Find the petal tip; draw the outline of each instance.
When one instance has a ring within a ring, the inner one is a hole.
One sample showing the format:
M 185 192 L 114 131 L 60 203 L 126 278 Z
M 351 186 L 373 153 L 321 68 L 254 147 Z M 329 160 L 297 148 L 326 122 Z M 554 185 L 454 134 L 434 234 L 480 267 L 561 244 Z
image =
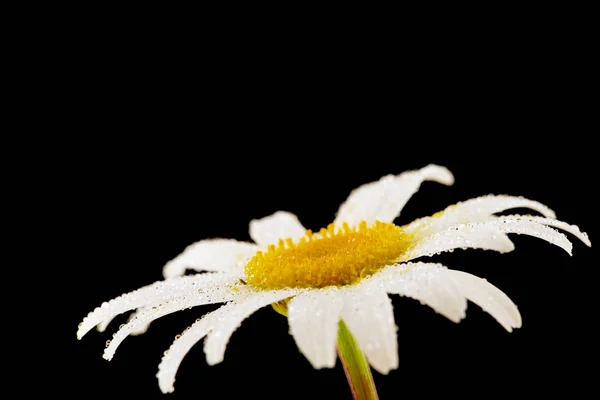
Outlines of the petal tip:
M 328 357 L 327 359 L 314 360 L 313 356 L 310 358 L 305 356 L 306 358 L 314 369 L 318 369 L 329 368 L 329 369 L 334 368 L 336 364 L 336 360 L 337 356 L 332 357 Z
M 173 384 L 169 384 L 165 382 L 159 377 L 159 387 L 162 393 L 165 394 L 172 393 L 174 392 L 174 388 Z
M 371 367 L 377 371 L 379 373 L 383 375 L 387 375 L 393 370 L 397 369 L 399 364 L 397 359 L 392 361 L 391 362 L 391 363 L 383 365 L 374 365 L 370 363 Z
M 89 329 L 85 328 L 84 327 L 83 322 L 79 327 L 76 334 L 78 340 L 81 340 L 89 331 Z
M 457 324 L 461 322 L 465 317 L 464 315 L 456 315 L 444 314 L 440 314 L 446 316 L 449 320 Z
M 449 186 L 453 185 L 455 181 L 454 175 L 452 173 L 448 168 L 435 164 L 430 164 L 425 167 L 423 172 L 427 175 L 432 179 L 442 184 Z
M 216 356 L 212 354 L 207 354 L 206 357 L 207 364 L 210 366 L 213 366 L 222 362 L 225 359 L 221 356 L 220 358 L 218 355 Z
M 588 235 L 585 233 L 583 233 L 583 238 L 586 240 L 583 240 L 584 244 L 585 244 L 589 247 L 591 248 L 592 246 L 592 244 L 590 240 Z

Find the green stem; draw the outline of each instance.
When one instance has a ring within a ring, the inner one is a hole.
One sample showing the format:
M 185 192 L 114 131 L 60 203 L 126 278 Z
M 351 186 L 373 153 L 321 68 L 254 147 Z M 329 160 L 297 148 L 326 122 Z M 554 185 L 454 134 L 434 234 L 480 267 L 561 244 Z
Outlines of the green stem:
M 338 329 L 337 348 L 339 357 L 341 361 L 352 393 L 355 400 L 378 400 L 378 396 L 372 376 L 370 367 L 363 352 L 343 320 L 339 320 Z M 287 317 L 287 308 L 288 298 L 277 303 L 272 304 L 273 309 L 282 315 Z
M 378 396 L 369 365 L 366 358 L 355 339 L 344 322 L 340 319 L 338 330 L 338 353 L 339 357 L 342 362 L 349 385 L 355 400 L 377 400 Z

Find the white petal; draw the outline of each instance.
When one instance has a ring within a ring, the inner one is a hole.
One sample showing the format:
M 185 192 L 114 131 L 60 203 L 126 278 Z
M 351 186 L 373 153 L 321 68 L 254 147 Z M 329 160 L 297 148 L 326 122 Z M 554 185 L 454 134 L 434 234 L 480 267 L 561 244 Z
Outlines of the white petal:
M 371 366 L 380 373 L 385 374 L 398 367 L 398 354 L 397 333 L 391 301 L 384 291 L 369 282 L 365 282 L 340 291 L 344 299 L 344 303 L 341 313 L 341 318 L 346 324 L 364 353 Z
M 511 215 L 512 216 L 501 217 L 502 220 L 528 221 L 537 223 L 557 228 L 565 231 L 575 236 L 588 246 L 592 246 L 588 236 L 585 232 L 581 232 L 577 226 L 568 224 L 564 222 L 555 219 L 533 216 Z
M 241 324 L 245 319 L 264 306 L 271 304 L 300 293 L 302 289 L 284 289 L 271 291 L 257 292 L 242 300 L 236 302 L 236 306 L 229 312 L 220 317 L 216 325 L 210 333 L 205 341 L 204 348 L 208 364 L 213 365 L 219 363 L 223 360 L 226 346 L 232 334 Z
M 462 215 L 467 217 L 473 215 L 490 215 L 516 208 L 528 208 L 538 212 L 546 217 L 553 218 L 557 218 L 554 211 L 542 203 L 519 196 L 499 195 L 486 195 L 479 197 L 470 199 L 451 206 L 444 210 L 444 214 L 454 214 L 456 217 Z M 461 222 L 472 222 L 467 218 L 466 221 L 458 221 Z
M 424 256 L 430 256 L 459 248 L 465 249 L 472 248 L 497 251 L 503 253 L 509 252 L 514 249 L 514 245 L 510 239 L 497 228 L 484 226 L 477 226 L 472 228 L 466 225 L 459 229 L 456 227 L 428 236 L 418 242 L 411 248 L 404 253 L 401 259 L 403 261 L 412 260 Z
M 453 185 L 454 177 L 447 168 L 435 165 L 430 165 L 419 170 L 405 172 L 397 176 L 389 175 L 381 178 L 380 180 L 363 185 L 351 192 L 348 198 L 341 206 L 334 222 L 338 226 L 345 222 L 352 226 L 364 220 L 369 224 L 377 220 L 385 222 L 391 222 L 399 215 L 402 209 L 409 199 L 419 188 L 422 182 L 426 180 L 435 181 L 447 185 Z
M 314 368 L 330 368 L 334 366 L 336 361 L 336 345 L 338 326 L 343 299 L 336 287 L 308 291 L 295 297 L 288 303 L 288 321 L 291 333 L 300 350 L 306 357 Z
M 136 327 L 130 333 L 130 335 L 135 336 L 140 335 L 146 333 L 149 328 L 151 324 L 151 322 L 149 322 L 143 325 L 137 324 L 136 323 Z M 127 322 L 130 322 L 137 318 L 138 314 L 142 312 L 146 311 L 152 308 L 152 306 L 147 306 L 138 309 L 130 315 Z
M 488 232 L 491 227 L 505 233 L 511 233 L 524 234 L 539 238 L 560 247 L 570 254 L 572 250 L 572 243 L 567 239 L 565 235 L 540 223 L 529 220 L 530 217 L 522 217 L 518 218 L 510 217 L 501 217 L 497 219 L 478 223 L 460 225 L 454 228 L 457 232 L 462 231 L 474 231 Z M 552 220 L 558 223 L 559 221 Z
M 192 269 L 198 271 L 208 271 L 223 272 L 235 275 L 243 272 L 243 268 L 246 263 L 257 251 L 258 247 L 251 243 L 241 242 L 231 239 L 210 239 L 197 242 L 190 245 L 179 255 L 167 263 L 163 268 L 163 274 L 166 279 L 183 275 L 187 269 Z
M 104 303 L 86 316 L 80 325 L 76 336 L 80 339 L 95 326 L 102 323 L 104 328 L 116 315 L 156 302 L 163 300 L 205 287 L 211 287 L 216 285 L 221 286 L 230 281 L 230 278 L 220 274 L 213 274 L 208 273 L 190 276 L 180 277 L 164 281 L 160 281 L 123 295 Z
M 101 321 L 96 327 L 98 332 L 104 332 L 110 323 L 115 318 L 111 318 Z M 137 329 L 131 332 L 130 335 L 134 336 L 139 335 L 146 333 L 151 323 L 141 326 Z M 147 309 L 146 307 L 142 307 L 130 314 L 129 319 L 128 317 L 128 322 L 134 319 L 139 311 Z
M 252 220 L 249 226 L 251 239 L 261 246 L 265 247 L 270 244 L 276 244 L 281 239 L 290 238 L 294 240 L 298 240 L 305 234 L 306 230 L 295 215 L 284 211 L 279 211 L 271 215 L 260 219 Z
M 414 233 L 418 231 L 423 235 L 440 231 L 461 223 L 478 222 L 486 220 L 494 214 L 500 212 L 513 208 L 529 208 L 539 212 L 546 217 L 555 218 L 555 213 L 548 207 L 538 202 L 521 197 L 502 195 L 488 195 L 460 202 L 445 209 L 439 216 L 422 218 L 414 221 L 403 228 L 409 233 Z
M 105 349 L 103 357 L 108 360 L 111 360 L 117 348 L 128 335 L 143 329 L 151 322 L 166 315 L 182 310 L 202 305 L 215 303 L 226 302 L 247 296 L 249 290 L 247 286 L 239 283 L 229 283 L 216 284 L 210 287 L 204 287 L 200 290 L 189 291 L 181 296 L 174 297 L 168 300 L 156 303 L 142 309 L 138 310 L 132 320 L 121 327 L 115 334 L 109 345 Z
M 505 293 L 485 280 L 470 274 L 461 271 L 451 270 L 446 271 L 457 283 L 461 293 L 469 300 L 480 306 L 484 310 L 494 317 L 507 331 L 511 332 L 513 328 L 517 328 L 521 327 L 521 316 L 516 306 Z
M 417 300 L 454 322 L 458 322 L 464 318 L 467 305 L 466 300 L 453 280 L 446 275 L 447 268 L 440 264 L 417 262 L 389 266 L 370 277 L 381 289 L 390 293 L 412 298 Z
M 530 235 L 547 241 L 563 249 L 571 255 L 572 245 L 565 235 L 536 221 L 539 217 L 501 217 L 482 222 L 457 225 L 445 231 L 431 235 L 420 241 L 403 255 L 401 260 L 408 260 L 423 256 L 430 256 L 445 251 L 450 251 L 455 248 L 477 248 L 507 252 L 513 250 L 514 246 L 510 240 L 504 240 L 501 233 L 513 233 Z M 566 228 L 561 221 L 545 219 L 555 225 L 560 223 L 563 228 Z M 579 233 L 580 237 L 585 234 Z
M 235 308 L 236 304 L 232 302 L 225 305 L 214 311 L 205 315 L 181 334 L 173 343 L 165 353 L 159 365 L 159 370 L 156 376 L 159 381 L 159 387 L 163 393 L 173 392 L 174 388 L 175 376 L 182 360 L 192 347 L 208 333 L 219 319 L 228 314 L 231 310 Z
M 101 321 L 96 327 L 97 331 L 100 332 L 104 332 L 110 323 L 114 318 L 115 317 L 110 317 Z
M 158 376 L 160 389 L 164 393 L 173 392 L 176 372 L 184 357 L 196 343 L 208 334 L 204 348 L 209 364 L 221 361 L 229 337 L 245 318 L 260 308 L 304 291 L 300 289 L 286 289 L 277 291 L 259 292 L 248 292 L 236 301 L 227 304 L 213 312 L 206 315 L 184 331 L 181 335 L 177 337 L 171 346 L 166 352 L 159 366 Z
M 143 334 L 147 332 L 151 323 L 136 327 L 136 329 L 131 331 L 130 335 L 135 336 Z M 128 318 L 127 322 L 134 320 L 140 312 L 153 308 L 150 306 L 145 306 L 138 309 L 130 314 Z M 114 319 L 111 318 L 104 320 L 96 326 L 98 332 L 104 332 L 109 324 Z
M 545 205 L 539 202 L 518 196 L 500 195 L 489 195 L 467 200 L 456 205 L 455 209 L 460 210 L 461 213 L 467 212 L 479 214 L 495 214 L 509 209 L 520 208 L 528 208 L 536 211 L 546 217 L 552 218 L 556 218 L 555 212 Z

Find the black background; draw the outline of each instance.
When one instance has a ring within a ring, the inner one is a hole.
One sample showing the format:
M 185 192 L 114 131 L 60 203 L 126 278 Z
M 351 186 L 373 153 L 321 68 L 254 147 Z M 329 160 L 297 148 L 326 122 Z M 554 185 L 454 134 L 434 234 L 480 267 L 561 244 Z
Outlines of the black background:
M 50 326 L 62 338 L 54 343 L 57 353 L 40 353 L 43 361 L 59 359 L 60 366 L 47 369 L 44 376 L 53 377 L 43 388 L 49 393 L 148 399 L 251 398 L 351 398 L 341 365 L 329 370 L 314 370 L 297 349 L 283 318 L 268 307 L 249 317 L 230 339 L 223 364 L 207 367 L 201 345 L 194 347 L 180 366 L 174 394 L 161 395 L 155 376 L 162 355 L 175 336 L 213 306 L 188 310 L 157 320 L 146 334 L 125 340 L 111 363 L 101 358 L 106 341 L 127 316 L 118 317 L 102 335 L 92 330 L 81 342 L 74 337 L 80 319 L 104 301 L 162 278 L 162 266 L 189 244 L 205 238 L 220 237 L 248 240 L 248 222 L 283 209 L 297 214 L 304 225 L 314 230 L 331 223 L 338 207 L 353 188 L 386 175 L 435 163 L 449 167 L 457 179 L 453 187 L 426 182 L 402 212 L 398 225 L 435 212 L 455 202 L 490 193 L 520 195 L 543 202 L 555 210 L 559 219 L 578 225 L 594 239 L 598 150 L 591 140 L 598 132 L 589 95 L 586 55 L 564 44 L 507 47 L 487 42 L 459 49 L 449 43 L 437 43 L 434 60 L 384 53 L 371 56 L 364 70 L 349 58 L 344 63 L 324 53 L 312 63 L 286 52 L 277 62 L 266 63 L 256 54 L 239 52 L 239 59 L 224 61 L 195 52 L 152 51 L 153 40 L 120 43 L 119 47 L 100 48 L 101 34 L 73 50 L 76 62 L 69 64 L 64 86 L 54 86 L 66 99 L 49 123 L 78 136 L 53 141 L 63 149 L 55 157 L 49 179 L 54 224 L 68 228 L 69 235 L 60 238 L 58 265 L 52 274 L 62 282 L 58 295 L 61 318 Z M 488 279 L 511 297 L 523 315 L 523 327 L 510 334 L 472 303 L 464 320 L 456 325 L 413 300 L 394 297 L 401 366 L 386 377 L 373 372 L 381 399 L 448 395 L 466 397 L 564 394 L 580 398 L 593 376 L 587 362 L 595 363 L 594 318 L 595 291 L 591 275 L 593 250 L 574 240 L 574 256 L 538 239 L 512 235 L 517 250 L 506 255 L 469 249 L 438 256 L 432 259 Z

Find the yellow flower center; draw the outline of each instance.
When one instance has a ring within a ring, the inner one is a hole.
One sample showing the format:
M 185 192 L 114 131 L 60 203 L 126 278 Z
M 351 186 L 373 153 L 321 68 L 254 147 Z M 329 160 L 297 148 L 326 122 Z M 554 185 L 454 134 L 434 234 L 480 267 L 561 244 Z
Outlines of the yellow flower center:
M 276 289 L 288 287 L 320 287 L 351 284 L 398 260 L 411 243 L 411 237 L 399 227 L 390 223 L 376 222 L 369 227 L 363 220 L 357 227 L 351 228 L 345 222 L 340 230 L 331 224 L 326 228 L 321 229 L 320 235 L 314 235 L 310 230 L 295 244 L 292 239 L 280 240 L 278 246 L 270 245 L 266 252 L 259 251 L 245 266 L 248 284 L 264 289 Z

